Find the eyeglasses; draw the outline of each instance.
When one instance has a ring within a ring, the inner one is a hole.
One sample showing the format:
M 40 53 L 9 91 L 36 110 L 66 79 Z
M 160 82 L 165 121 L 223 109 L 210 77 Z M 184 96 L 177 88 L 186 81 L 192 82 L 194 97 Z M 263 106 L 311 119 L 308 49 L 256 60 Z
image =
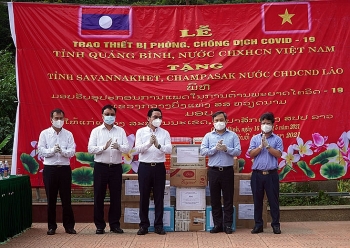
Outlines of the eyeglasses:
M 162 119 L 162 116 L 151 116 L 151 118 L 156 119 Z

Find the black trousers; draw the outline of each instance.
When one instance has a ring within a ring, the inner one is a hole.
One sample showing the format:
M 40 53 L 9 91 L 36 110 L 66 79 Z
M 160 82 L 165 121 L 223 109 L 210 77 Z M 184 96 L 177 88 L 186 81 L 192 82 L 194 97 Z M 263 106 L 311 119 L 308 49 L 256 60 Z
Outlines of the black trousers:
M 277 172 L 272 174 L 264 175 L 258 172 L 253 171 L 251 178 L 251 187 L 253 196 L 254 206 L 254 213 L 255 227 L 263 227 L 263 220 L 262 216 L 263 210 L 263 203 L 264 193 L 266 192 L 270 207 L 270 212 L 272 220 L 271 226 L 276 227 L 280 227 L 280 221 L 279 223 L 280 218 L 279 199 L 279 177 Z
M 122 179 L 122 164 L 115 165 L 114 167 L 109 167 L 95 161 L 94 168 L 94 222 L 97 229 L 105 229 L 106 225 L 104 218 L 104 201 L 106 194 L 107 187 L 108 185 L 110 196 L 110 203 L 108 215 L 108 220 L 110 228 L 120 228 L 121 206 L 121 201 Z
M 233 220 L 233 206 L 234 184 L 234 173 L 233 168 L 234 167 L 230 166 L 221 171 L 215 168 L 209 168 L 208 174 L 209 178 L 209 185 L 211 200 L 212 211 L 213 221 L 215 226 L 232 226 Z M 221 193 L 222 192 L 223 199 L 223 204 L 224 208 L 222 210 Z
M 43 172 L 43 178 L 47 200 L 48 205 L 47 209 L 48 229 L 57 229 L 56 214 L 56 207 L 58 192 L 61 198 L 62 208 L 62 219 L 64 228 L 67 229 L 74 228 L 75 222 L 74 216 L 71 204 L 71 192 L 72 174 L 70 166 L 65 165 L 61 166 L 53 166 L 45 165 Z
M 165 188 L 166 172 L 165 168 L 164 163 L 158 163 L 154 167 L 147 163 L 140 162 L 138 170 L 138 177 L 140 196 L 140 207 L 139 212 L 140 222 L 139 226 L 147 229 L 150 225 L 148 214 L 149 210 L 149 201 L 151 189 L 153 189 L 154 202 L 155 206 L 155 213 L 154 228 L 163 228 L 164 201 L 164 192 Z

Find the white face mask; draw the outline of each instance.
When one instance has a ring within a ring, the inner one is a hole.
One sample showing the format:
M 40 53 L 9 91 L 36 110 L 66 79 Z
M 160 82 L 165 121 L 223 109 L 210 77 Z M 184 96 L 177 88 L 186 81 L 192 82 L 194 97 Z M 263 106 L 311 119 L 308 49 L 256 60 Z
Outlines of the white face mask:
M 269 133 L 272 129 L 272 125 L 264 124 L 261 125 L 261 130 L 265 133 Z
M 115 122 L 115 118 L 117 117 L 113 116 L 103 116 L 104 122 L 109 125 L 111 125 Z
M 52 120 L 52 125 L 55 127 L 60 129 L 60 127 L 61 129 L 64 123 L 64 120 Z
M 218 122 L 214 123 L 214 125 L 215 129 L 220 131 L 224 129 L 225 129 L 226 125 L 226 123 L 224 122 Z
M 153 126 L 158 128 L 159 127 L 161 126 L 162 120 L 160 119 L 154 119 L 152 122 L 152 124 Z

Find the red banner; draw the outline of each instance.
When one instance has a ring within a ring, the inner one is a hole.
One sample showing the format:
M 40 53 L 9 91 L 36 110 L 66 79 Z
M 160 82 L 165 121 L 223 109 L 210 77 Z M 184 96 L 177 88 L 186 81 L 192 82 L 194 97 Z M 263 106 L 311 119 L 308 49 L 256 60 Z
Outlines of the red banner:
M 37 156 L 36 145 L 40 132 L 50 125 L 49 112 L 55 108 L 61 108 L 66 112 L 65 127 L 73 133 L 77 147 L 76 157 L 72 158 L 73 185 L 91 185 L 91 180 L 82 181 L 83 176 L 91 178 L 92 157 L 87 153 L 87 144 L 91 130 L 102 123 L 101 108 L 108 103 L 117 107 L 117 124 L 125 129 L 132 144 L 137 129 L 145 125 L 148 108 L 159 107 L 163 112 L 163 127 L 169 131 L 172 137 L 202 137 L 212 128 L 211 115 L 219 109 L 228 113 L 228 127 L 239 135 L 243 151 L 239 159 L 242 172 L 251 172 L 251 160 L 246 154 L 251 137 L 260 131 L 259 115 L 268 111 L 274 112 L 276 119 L 274 132 L 281 136 L 284 142 L 284 151 L 280 163 L 280 181 L 298 181 L 340 179 L 349 178 L 348 168 L 350 159 L 349 144 L 350 135 L 348 106 L 349 102 L 349 73 L 350 39 L 347 19 L 350 12 L 350 3 L 333 1 L 313 1 L 311 2 L 193 6 L 138 6 L 132 7 L 63 5 L 59 4 L 9 3 L 9 10 L 12 34 L 17 50 L 17 78 L 19 103 L 14 154 L 18 174 L 30 174 L 33 187 L 42 185 L 42 160 Z M 132 151 L 124 156 L 124 171 L 131 174 L 137 163 Z

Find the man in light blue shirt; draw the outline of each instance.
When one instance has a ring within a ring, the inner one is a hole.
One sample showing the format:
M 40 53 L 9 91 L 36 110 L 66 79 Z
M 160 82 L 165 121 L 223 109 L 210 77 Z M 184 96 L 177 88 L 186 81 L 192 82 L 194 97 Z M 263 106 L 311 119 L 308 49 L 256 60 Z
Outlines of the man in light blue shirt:
M 254 214 L 255 226 L 250 233 L 255 234 L 263 232 L 263 220 L 262 218 L 264 193 L 266 192 L 270 207 L 270 211 L 272 219 L 271 224 L 274 234 L 281 234 L 280 226 L 279 190 L 278 160 L 281 156 L 283 151 L 283 143 L 281 138 L 277 135 L 273 133 L 273 127 L 275 120 L 273 113 L 268 112 L 261 115 L 260 119 L 261 125 L 261 133 L 257 134 L 252 137 L 248 151 L 251 158 L 254 159 L 252 169 L 253 170 L 251 178 L 251 186 L 254 204 Z
M 234 177 L 233 163 L 234 165 L 234 157 L 241 155 L 241 148 L 239 139 L 236 133 L 227 129 L 226 127 L 227 121 L 227 113 L 219 111 L 212 115 L 212 118 L 214 126 L 214 130 L 206 134 L 202 140 L 200 152 L 202 156 L 208 156 L 209 158 L 208 164 L 209 168 L 208 177 L 209 175 L 209 184 L 211 199 L 212 213 L 214 226 L 210 233 L 217 233 L 223 231 L 228 234 L 232 234 L 233 212 Z M 222 210 L 221 192 L 222 191 L 224 210 L 224 214 Z

